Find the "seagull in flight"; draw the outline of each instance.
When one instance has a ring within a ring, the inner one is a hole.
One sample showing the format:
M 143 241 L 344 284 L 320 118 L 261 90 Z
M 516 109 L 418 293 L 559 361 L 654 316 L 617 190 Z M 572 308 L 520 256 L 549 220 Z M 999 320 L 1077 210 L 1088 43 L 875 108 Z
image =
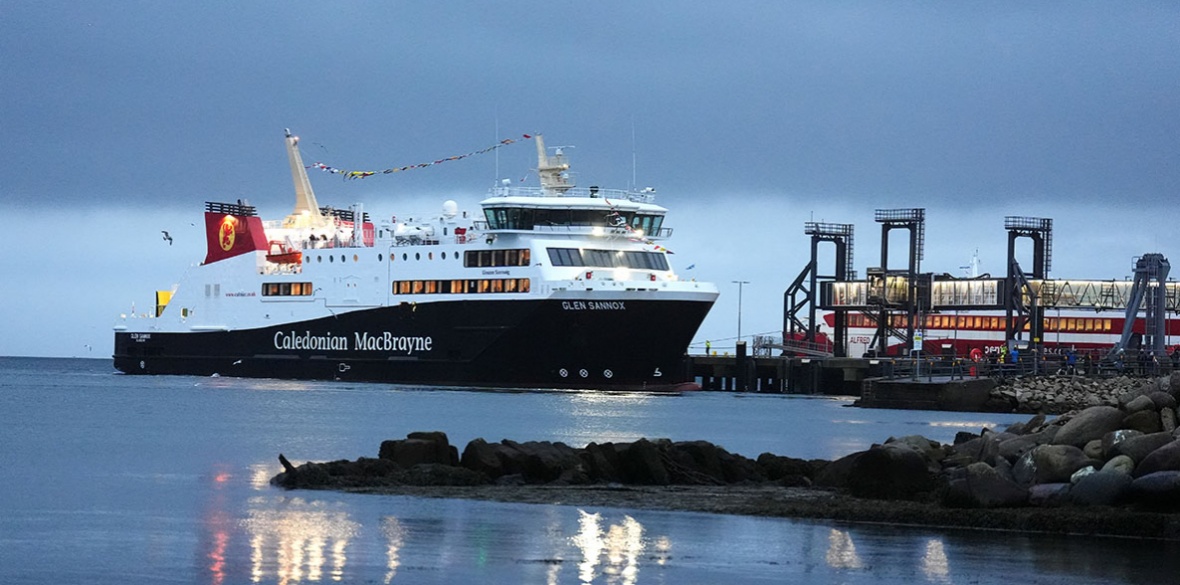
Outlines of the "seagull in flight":
M 172 245 L 173 241 L 173 239 L 170 235 L 168 231 L 166 231 L 162 230 L 163 238 L 163 240 L 167 241 L 169 245 Z

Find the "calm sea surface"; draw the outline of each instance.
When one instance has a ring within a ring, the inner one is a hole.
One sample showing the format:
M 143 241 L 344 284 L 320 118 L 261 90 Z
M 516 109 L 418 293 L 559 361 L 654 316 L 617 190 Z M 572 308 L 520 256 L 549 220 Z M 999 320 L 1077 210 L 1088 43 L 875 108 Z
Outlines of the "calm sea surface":
M 1180 545 L 1156 542 L 907 528 L 610 508 L 511 504 L 282 490 L 268 486 L 280 452 L 295 462 L 375 456 L 381 441 L 419 430 L 443 430 L 460 449 L 471 439 L 556 440 L 573 445 L 640 438 L 705 439 L 752 458 L 765 451 L 805 458 L 836 458 L 892 436 L 919 434 L 948 443 L 957 431 L 1009 424 L 1022 416 L 853 409 L 840 399 L 702 393 L 678 395 L 433 390 L 377 384 L 118 375 L 107 360 L 0 358 L 0 583 L 592 583 L 615 584 L 646 583 L 1169 583 L 1178 580 Z

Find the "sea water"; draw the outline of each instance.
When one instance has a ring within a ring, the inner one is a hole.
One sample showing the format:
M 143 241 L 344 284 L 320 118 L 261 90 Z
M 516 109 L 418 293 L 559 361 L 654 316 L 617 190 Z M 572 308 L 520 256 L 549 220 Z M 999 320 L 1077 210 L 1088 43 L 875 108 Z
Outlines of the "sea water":
M 413 431 L 443 430 L 459 448 L 473 438 L 562 441 L 573 446 L 643 437 L 711 441 L 751 458 L 765 451 L 796 457 L 833 459 L 896 436 L 916 434 L 949 443 L 956 432 L 1001 426 L 1026 418 L 1009 415 L 850 409 L 850 399 L 717 393 L 670 394 L 445 390 L 378 384 L 116 374 L 109 360 L 0 358 L 0 583 L 604 583 L 1134 583 L 1175 581 L 1179 546 L 1173 543 L 808 521 L 602 507 L 514 504 L 278 489 L 267 481 L 280 470 L 279 452 L 295 462 L 374 457 L 382 440 L 400 438 Z

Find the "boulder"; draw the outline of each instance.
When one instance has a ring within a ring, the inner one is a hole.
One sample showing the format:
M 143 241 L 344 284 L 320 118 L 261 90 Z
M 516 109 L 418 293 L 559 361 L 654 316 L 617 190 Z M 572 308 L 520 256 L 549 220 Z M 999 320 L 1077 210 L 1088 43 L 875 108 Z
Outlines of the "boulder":
M 1174 440 L 1170 433 L 1158 432 L 1130 437 L 1114 445 L 1107 453 L 1108 457 L 1115 457 L 1121 455 L 1126 455 L 1136 462 L 1141 462 L 1150 453 Z
M 850 473 L 853 465 L 867 451 L 860 451 L 845 456 L 829 463 L 815 473 L 814 482 L 817 487 L 839 489 L 846 489 L 848 485 Z
M 502 458 L 507 457 L 511 462 L 505 462 L 505 467 L 521 474 L 527 483 L 551 483 L 568 471 L 581 471 L 581 459 L 576 451 L 562 442 L 534 441 L 519 443 L 504 439 L 503 444 L 505 448 L 498 453 Z M 567 481 L 574 480 L 573 483 L 585 483 L 577 480 L 577 475 L 568 475 Z M 587 477 L 583 472 L 582 477 Z
M 1174 409 L 1177 405 L 1177 401 L 1172 395 L 1167 392 L 1157 390 L 1147 395 L 1148 398 L 1153 402 L 1155 410 L 1161 410 L 1165 408 Z
M 1176 409 L 1165 407 L 1160 410 L 1161 426 L 1163 431 L 1171 433 L 1177 428 L 1177 422 Z
M 1095 439 L 1089 442 L 1083 447 L 1083 451 L 1090 459 L 1100 460 L 1104 459 L 1103 443 L 1101 439 Z
M 1131 496 L 1137 501 L 1148 505 L 1163 506 L 1175 509 L 1180 503 L 1180 471 L 1158 471 L 1135 478 L 1131 484 L 1129 491 Z
M 493 480 L 505 475 L 519 473 L 519 469 L 509 468 L 512 459 L 505 451 L 504 445 L 497 443 L 487 443 L 483 438 L 477 438 L 468 443 L 460 459 L 460 465 L 467 469 L 483 473 Z
M 1154 409 L 1147 409 L 1135 412 L 1126 416 L 1122 422 L 1121 427 L 1127 429 L 1137 430 L 1146 434 L 1161 432 L 1162 426 L 1159 414 Z
M 996 449 L 997 455 L 1010 461 L 1015 461 L 1025 453 L 1038 446 L 1037 439 L 1031 436 L 1025 435 L 1023 436 L 1018 436 L 999 442 Z
M 977 462 L 966 467 L 961 476 L 950 481 L 944 494 L 943 504 L 949 507 L 962 508 L 989 508 L 1021 506 L 1029 500 L 1027 490 L 1001 476 L 990 466 L 985 463 Z
M 768 452 L 759 455 L 756 463 L 762 474 L 769 480 L 778 482 L 785 481 L 799 481 L 791 478 L 807 478 L 809 483 L 815 472 L 815 466 L 811 461 L 776 455 Z
M 437 432 L 416 432 L 410 433 L 405 440 L 388 440 L 382 442 L 379 451 L 379 458 L 391 460 L 403 467 L 408 468 L 422 464 L 457 465 L 459 458 L 456 450 L 450 446 L 446 433 Z
M 890 438 L 885 441 L 885 445 L 894 444 L 899 444 L 906 445 L 924 457 L 928 462 L 933 470 L 937 471 L 939 462 L 945 457 L 945 453 L 942 448 L 942 444 L 919 435 L 910 435 L 897 438 Z
M 1132 481 L 1131 475 L 1115 470 L 1109 470 L 1086 474 L 1077 481 L 1070 490 L 1069 498 L 1071 502 L 1080 505 L 1094 506 L 1099 505 L 1111 505 L 1120 501 L 1129 492 Z
M 1028 503 L 1033 506 L 1040 507 L 1057 507 L 1069 503 L 1069 494 L 1073 485 L 1066 483 L 1048 483 L 1034 485 L 1028 488 Z
M 1101 469 L 1102 471 L 1115 470 L 1130 475 L 1133 473 L 1135 466 L 1135 461 L 1130 457 L 1126 455 L 1120 455 L 1113 457 L 1105 463 Z
M 1148 453 L 1138 464 L 1133 475 L 1139 477 L 1159 471 L 1180 471 L 1180 441 L 1174 440 Z
M 1111 453 L 1114 446 L 1118 443 L 1131 437 L 1142 436 L 1143 432 L 1127 429 L 1120 429 L 1106 434 L 1102 437 L 1104 458 L 1112 457 Z
M 663 462 L 661 454 L 656 444 L 644 438 L 629 444 L 614 444 L 618 456 L 620 469 L 625 480 L 629 483 L 644 485 L 670 485 L 670 480 L 668 472 Z
M 612 443 L 605 443 L 601 445 L 594 443 L 590 443 L 582 451 L 580 455 L 583 463 L 583 467 L 592 481 L 607 482 L 618 482 L 622 480 L 621 465 L 617 451 Z
M 851 494 L 857 497 L 892 500 L 897 499 L 915 499 L 933 490 L 937 484 L 934 474 L 930 472 L 926 458 L 912 448 L 900 443 L 893 443 L 870 448 L 854 461 L 849 471 L 848 488 Z
M 1123 408 L 1124 411 L 1129 414 L 1147 410 L 1155 410 L 1156 408 L 1155 404 L 1149 396 L 1145 395 L 1139 395 L 1127 402 Z
M 1077 484 L 1083 477 L 1097 472 L 1098 470 L 1092 465 L 1089 465 L 1077 470 L 1070 476 L 1069 483 L 1072 484 Z
M 1094 463 L 1079 448 L 1069 445 L 1043 445 L 1031 450 L 1019 459 L 1013 470 L 1014 476 L 1019 483 L 1024 484 L 1056 483 L 1068 481 L 1072 474 L 1079 469 Z
M 1106 433 L 1119 429 L 1124 417 L 1123 411 L 1109 406 L 1095 406 L 1083 410 L 1062 426 L 1050 442 L 1054 445 L 1070 445 L 1080 448 L 1091 440 L 1102 438 Z

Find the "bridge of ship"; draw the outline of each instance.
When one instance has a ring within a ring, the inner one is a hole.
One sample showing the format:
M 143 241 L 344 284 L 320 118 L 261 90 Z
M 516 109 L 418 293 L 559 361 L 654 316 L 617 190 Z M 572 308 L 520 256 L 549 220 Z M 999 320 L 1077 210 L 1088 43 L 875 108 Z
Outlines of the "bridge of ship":
M 1029 288 L 1021 293 L 1026 305 L 1032 302 L 1027 290 L 1036 295 L 1035 305 L 1045 309 L 1056 309 L 1104 311 L 1108 310 L 1125 311 L 1134 298 L 1132 281 L 1060 279 L 1029 279 Z M 963 279 L 946 276 L 927 276 L 931 281 L 918 284 L 919 303 L 929 311 L 1004 310 L 1008 283 L 1004 278 L 983 278 Z M 820 283 L 818 306 L 825 310 L 870 311 L 879 310 L 884 306 L 904 306 L 910 286 L 907 274 L 892 275 L 873 281 L 832 281 Z M 1164 310 L 1168 312 L 1180 312 L 1180 282 L 1166 282 Z

